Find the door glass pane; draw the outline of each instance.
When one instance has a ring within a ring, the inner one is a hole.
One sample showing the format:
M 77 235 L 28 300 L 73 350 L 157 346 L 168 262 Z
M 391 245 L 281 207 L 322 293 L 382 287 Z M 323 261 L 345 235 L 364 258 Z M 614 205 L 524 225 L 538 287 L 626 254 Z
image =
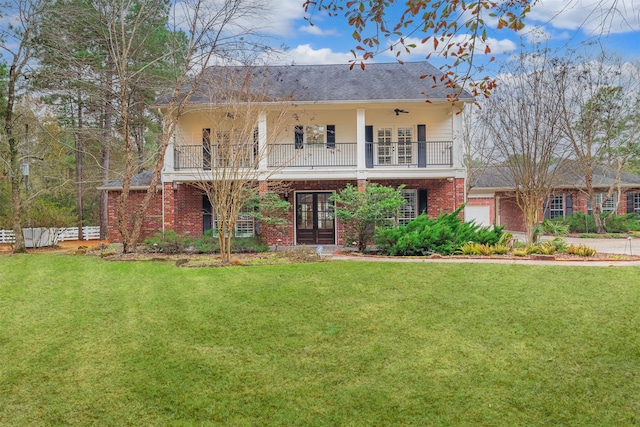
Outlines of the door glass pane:
M 397 128 L 398 140 L 398 164 L 412 164 L 412 148 L 413 132 L 413 128 L 409 127 L 405 128 Z
M 317 194 L 317 223 L 319 229 L 333 229 L 332 206 L 329 200 L 328 201 L 330 194 L 326 193 Z
M 297 208 L 297 225 L 298 229 L 313 229 L 313 194 L 297 194 L 298 205 Z
M 388 165 L 392 163 L 392 128 L 378 128 L 377 133 L 377 158 L 378 164 L 383 165 Z

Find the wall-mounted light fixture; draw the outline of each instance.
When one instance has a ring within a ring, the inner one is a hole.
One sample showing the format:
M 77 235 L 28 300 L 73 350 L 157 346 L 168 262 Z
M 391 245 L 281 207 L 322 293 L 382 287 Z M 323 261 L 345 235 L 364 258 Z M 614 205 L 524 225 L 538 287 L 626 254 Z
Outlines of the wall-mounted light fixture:
M 410 112 L 402 109 L 397 108 L 393 110 L 395 112 L 396 116 L 399 116 L 401 112 L 402 113 L 408 113 Z
M 289 193 L 288 191 L 284 193 L 284 200 L 288 202 L 289 200 Z

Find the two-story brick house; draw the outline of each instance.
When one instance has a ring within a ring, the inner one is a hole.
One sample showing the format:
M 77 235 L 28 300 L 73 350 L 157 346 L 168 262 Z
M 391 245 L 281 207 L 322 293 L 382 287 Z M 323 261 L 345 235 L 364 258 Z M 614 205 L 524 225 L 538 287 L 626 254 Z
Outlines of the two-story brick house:
M 400 214 L 400 221 L 408 221 L 424 211 L 430 216 L 455 210 L 464 202 L 466 171 L 463 162 L 460 113 L 466 103 L 474 101 L 465 91 L 454 104 L 449 98 L 453 91 L 444 87 L 439 80 L 421 77 L 440 74 L 438 70 L 426 62 L 370 64 L 363 70 L 341 65 L 303 65 L 252 67 L 249 72 L 266 90 L 248 147 L 247 156 L 268 151 L 254 166 L 265 180 L 276 180 L 287 185 L 282 197 L 291 202 L 290 225 L 277 233 L 267 227 L 260 227 L 261 234 L 272 244 L 342 244 L 342 226 L 331 214 L 330 195 L 350 184 L 361 187 L 371 182 L 394 186 L 403 185 L 408 203 Z M 169 229 L 197 237 L 213 226 L 215 221 L 208 199 L 192 184 L 203 178 L 203 172 L 216 168 L 216 147 L 233 137 L 233 131 L 220 132 L 215 126 L 216 114 L 225 114 L 224 99 L 216 98 L 214 115 L 211 92 L 204 87 L 212 82 L 205 79 L 203 88 L 196 90 L 179 122 L 172 142 L 168 148 L 158 196 L 150 208 L 143 235 Z M 115 207 L 119 186 L 116 182 L 107 186 L 110 204 L 109 239 L 118 241 L 115 217 Z M 250 235 L 258 231 L 255 223 L 242 215 L 235 230 L 240 235 Z M 143 190 L 150 174 L 142 174 L 135 179 L 134 190 Z M 157 106 L 163 109 L 162 98 Z M 280 119 L 275 130 L 276 116 Z M 268 143 L 270 150 L 263 150 Z

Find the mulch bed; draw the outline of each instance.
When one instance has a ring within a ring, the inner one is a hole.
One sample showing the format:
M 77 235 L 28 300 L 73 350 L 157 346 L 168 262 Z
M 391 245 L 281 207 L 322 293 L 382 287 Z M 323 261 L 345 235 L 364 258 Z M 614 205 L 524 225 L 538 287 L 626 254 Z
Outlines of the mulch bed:
M 140 252 L 124 254 L 109 246 L 107 241 L 68 241 L 59 242 L 58 246 L 28 249 L 28 253 L 64 253 L 74 255 L 87 255 L 100 256 L 107 260 L 138 261 L 152 261 L 173 262 L 182 267 L 223 266 L 217 254 L 170 254 Z M 480 260 L 484 259 L 513 260 L 533 260 L 567 262 L 613 261 L 617 262 L 634 261 L 640 261 L 640 255 L 597 253 L 594 257 L 582 257 L 575 255 L 562 254 L 550 255 L 533 254 L 525 257 L 519 257 L 511 255 L 475 256 L 454 255 L 450 256 L 434 255 L 426 257 L 408 257 L 412 258 L 439 259 L 467 259 Z M 312 262 L 329 259 L 325 257 L 319 258 L 311 251 L 304 251 L 285 251 L 261 253 L 233 254 L 230 265 L 253 265 L 278 264 L 296 262 Z M 361 257 L 379 257 L 390 258 L 385 256 L 366 254 L 351 251 L 335 252 L 336 259 L 343 255 Z M 0 244 L 0 255 L 12 253 L 12 246 L 7 244 Z

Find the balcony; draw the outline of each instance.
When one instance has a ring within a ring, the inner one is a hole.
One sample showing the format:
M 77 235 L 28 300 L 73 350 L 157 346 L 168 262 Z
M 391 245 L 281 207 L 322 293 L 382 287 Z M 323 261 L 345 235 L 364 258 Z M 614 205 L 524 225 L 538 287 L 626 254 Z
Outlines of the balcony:
M 391 169 L 404 168 L 453 167 L 453 141 L 430 141 L 428 142 L 367 142 L 364 147 L 366 168 L 387 168 Z M 358 146 L 354 141 L 346 143 L 314 144 L 272 144 L 266 157 L 266 166 L 271 169 L 285 169 L 358 168 Z M 205 170 L 230 165 L 229 156 L 240 160 L 233 163 L 246 167 L 257 167 L 256 156 L 259 148 L 253 143 L 236 144 L 231 151 L 215 144 L 205 145 L 175 145 L 174 150 L 174 166 L 175 171 L 186 170 Z

